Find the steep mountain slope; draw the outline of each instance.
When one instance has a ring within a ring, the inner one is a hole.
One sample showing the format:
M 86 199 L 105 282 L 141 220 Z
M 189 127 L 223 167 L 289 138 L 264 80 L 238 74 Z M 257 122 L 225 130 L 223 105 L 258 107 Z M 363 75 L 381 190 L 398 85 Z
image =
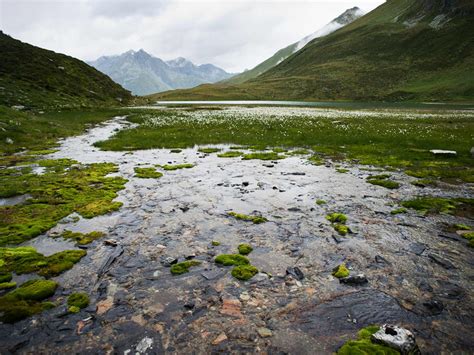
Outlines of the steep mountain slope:
M 110 76 L 113 80 L 137 95 L 142 95 L 180 88 L 190 88 L 205 83 L 213 83 L 228 78 L 232 75 L 217 67 L 211 64 L 195 65 L 191 62 L 181 57 L 170 61 L 164 61 L 159 58 L 153 57 L 142 49 L 136 52 L 132 50 L 117 56 L 105 56 L 88 63 L 102 72 Z
M 113 81 L 108 77 L 80 60 L 27 44 L 13 38 L 0 31 L 0 105 L 21 105 L 27 107 L 72 107 L 106 105 L 116 105 L 131 99 L 131 94 Z
M 256 66 L 252 69 L 245 71 L 226 80 L 222 83 L 233 84 L 237 84 L 242 83 L 258 76 L 280 63 L 292 54 L 301 49 L 312 40 L 329 34 L 354 21 L 359 17 L 363 16 L 363 12 L 358 7 L 354 7 L 345 11 L 345 12 L 317 31 L 305 37 L 299 41 L 288 46 L 278 51 L 271 57 Z
M 331 100 L 341 99 L 354 100 L 474 100 L 474 25 L 474 0 L 389 0 L 381 6 L 349 25 L 327 36 L 316 39 L 278 65 L 256 78 L 239 85 L 202 86 L 189 91 L 172 92 L 156 95 L 151 99 L 243 98 L 268 99 Z

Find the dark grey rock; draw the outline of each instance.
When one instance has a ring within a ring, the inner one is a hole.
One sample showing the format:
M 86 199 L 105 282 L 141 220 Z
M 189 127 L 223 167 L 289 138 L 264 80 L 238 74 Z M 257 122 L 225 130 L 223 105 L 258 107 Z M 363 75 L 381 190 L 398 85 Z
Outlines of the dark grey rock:
M 449 270 L 452 269 L 456 269 L 456 267 L 448 260 L 435 253 L 432 253 L 427 256 L 431 259 L 431 260 L 444 268 Z
M 178 261 L 177 259 L 169 256 L 168 257 L 164 257 L 161 261 L 161 262 L 164 266 L 169 267 L 172 265 L 177 263 Z
M 299 267 L 288 267 L 286 270 L 286 274 L 291 276 L 297 279 L 297 280 L 301 280 L 305 278 L 304 274 Z
M 368 280 L 364 274 L 357 274 L 359 275 L 344 277 L 346 278 L 341 278 L 339 279 L 340 283 L 342 283 L 352 285 L 362 285 L 368 283 Z

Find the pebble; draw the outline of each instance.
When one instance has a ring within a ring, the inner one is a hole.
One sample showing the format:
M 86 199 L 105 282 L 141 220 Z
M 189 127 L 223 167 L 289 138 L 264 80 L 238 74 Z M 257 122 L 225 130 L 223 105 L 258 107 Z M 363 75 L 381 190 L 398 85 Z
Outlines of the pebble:
M 212 341 L 212 345 L 217 345 L 228 339 L 225 333 L 222 333 L 218 336 Z
M 263 338 L 270 337 L 273 335 L 272 331 L 270 329 L 263 327 L 261 327 L 257 329 L 258 334 Z

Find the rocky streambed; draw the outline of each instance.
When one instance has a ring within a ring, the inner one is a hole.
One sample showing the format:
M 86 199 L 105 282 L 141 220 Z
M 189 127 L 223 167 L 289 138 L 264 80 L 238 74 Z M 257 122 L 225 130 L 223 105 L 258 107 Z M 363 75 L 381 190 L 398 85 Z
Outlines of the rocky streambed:
M 94 144 L 130 124 L 122 118 L 117 118 L 80 136 L 65 139 L 51 158 L 71 158 L 83 163 L 110 162 L 119 165 L 119 175 L 129 180 L 117 199 L 124 204 L 120 211 L 86 220 L 72 214 L 47 233 L 25 243 L 46 255 L 75 247 L 72 243 L 48 237 L 65 229 L 80 232 L 103 231 L 106 236 L 87 246 L 87 255 L 70 270 L 55 278 L 62 285 L 56 292 L 57 297 L 66 297 L 72 289 L 90 294 L 91 304 L 76 314 L 68 313 L 65 307 L 58 307 L 14 324 L 0 324 L 1 353 L 122 353 L 126 354 L 242 352 L 291 353 L 303 354 L 332 353 L 348 340 L 353 339 L 360 328 L 374 324 L 395 323 L 413 331 L 422 353 L 471 352 L 474 347 L 473 267 L 474 254 L 463 238 L 443 230 L 443 225 L 472 222 L 466 217 L 436 214 L 424 216 L 411 210 L 404 214 L 390 214 L 403 201 L 418 195 L 472 197 L 472 185 L 419 188 L 411 184 L 414 179 L 399 172 L 389 172 L 401 186 L 397 191 L 368 184 L 366 178 L 375 172 L 356 165 L 337 167 L 332 161 L 320 166 L 312 165 L 305 156 L 295 155 L 277 161 L 243 160 L 202 153 L 196 148 L 173 153 L 164 149 L 123 152 L 100 151 Z M 248 281 L 240 281 L 231 276 L 232 268 L 216 264 L 213 259 L 220 254 L 234 254 L 242 242 L 254 247 L 248 258 L 260 272 Z M 133 171 L 136 167 L 191 163 L 193 168 L 168 171 L 159 179 L 136 178 Z M 345 263 L 352 275 L 363 274 L 368 282 L 342 283 L 332 275 L 333 268 Z M 346 215 L 349 234 L 342 237 L 325 217 L 334 211 Z M 199 260 L 187 273 L 172 275 L 169 265 L 175 260 Z M 257 224 L 228 216 L 230 212 L 262 216 L 268 221 Z

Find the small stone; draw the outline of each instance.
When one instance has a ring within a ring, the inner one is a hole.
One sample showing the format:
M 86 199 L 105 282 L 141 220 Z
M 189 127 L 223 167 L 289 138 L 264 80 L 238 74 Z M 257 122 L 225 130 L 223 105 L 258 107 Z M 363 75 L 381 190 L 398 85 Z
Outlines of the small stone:
M 172 265 L 177 263 L 179 261 L 175 258 L 171 257 L 165 257 L 161 262 L 164 266 L 169 267 Z
M 430 154 L 431 153 L 434 155 L 451 156 L 456 156 L 457 154 L 457 152 L 455 151 L 448 150 L 432 149 L 434 150 L 430 150 Z
M 371 340 L 376 343 L 382 344 L 397 350 L 404 354 L 408 354 L 416 348 L 416 343 L 414 335 L 408 330 L 397 326 L 389 325 L 385 324 L 375 333 L 371 336 Z
M 357 274 L 359 275 L 344 277 L 346 278 L 341 278 L 339 279 L 340 283 L 342 283 L 352 285 L 360 285 L 364 284 L 368 282 L 368 280 L 364 274 Z
M 300 280 L 304 279 L 304 274 L 299 267 L 288 267 L 286 270 L 286 274 L 291 276 L 298 280 Z
M 217 345 L 228 339 L 225 333 L 221 333 L 219 336 L 212 341 L 212 345 Z
M 246 182 L 242 182 L 242 185 L 246 187 L 249 186 L 249 182 L 245 181 Z
M 272 331 L 270 329 L 263 327 L 261 327 L 257 329 L 258 334 L 263 338 L 270 337 L 273 335 Z
M 244 293 L 240 294 L 239 298 L 243 301 L 247 301 L 250 300 L 250 295 L 246 292 L 242 292 Z
M 239 318 L 242 317 L 241 310 L 240 312 L 241 306 L 241 302 L 237 299 L 225 299 L 224 298 L 222 307 L 220 311 L 221 314 Z
M 430 259 L 439 265 L 446 269 L 454 269 L 456 268 L 449 260 L 445 259 L 439 255 L 434 253 L 432 253 L 428 255 Z
M 166 249 L 166 246 L 161 244 L 157 244 L 159 245 L 156 245 L 156 247 L 160 252 Z
M 103 241 L 103 244 L 108 246 L 112 246 L 114 247 L 118 245 L 118 242 L 116 240 L 112 239 L 108 239 Z

